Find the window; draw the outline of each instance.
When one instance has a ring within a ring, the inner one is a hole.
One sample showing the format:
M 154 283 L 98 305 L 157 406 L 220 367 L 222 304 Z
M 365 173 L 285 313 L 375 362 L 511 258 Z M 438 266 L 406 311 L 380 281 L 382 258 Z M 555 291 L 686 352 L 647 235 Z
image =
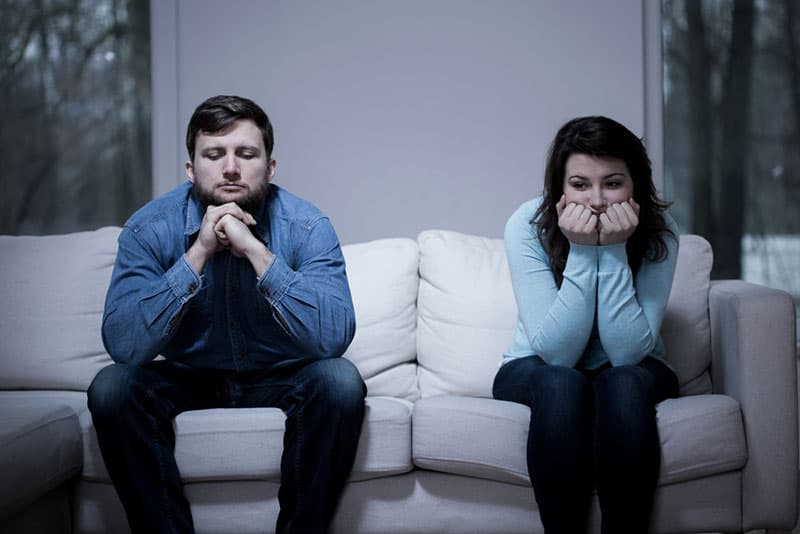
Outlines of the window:
M 36 234 L 61 233 L 122 223 L 136 208 L 151 198 L 150 57 L 149 0 L 5 0 L 0 5 L 0 114 L 4 118 L 0 127 L 0 189 L 4 209 L 0 213 L 0 234 Z
M 800 150 L 800 30 L 800 5 L 793 0 L 662 0 L 662 36 L 664 67 L 664 180 L 667 197 L 674 201 L 673 211 L 684 232 L 699 233 L 711 241 L 715 252 L 714 278 L 739 278 L 789 291 L 800 304 Z

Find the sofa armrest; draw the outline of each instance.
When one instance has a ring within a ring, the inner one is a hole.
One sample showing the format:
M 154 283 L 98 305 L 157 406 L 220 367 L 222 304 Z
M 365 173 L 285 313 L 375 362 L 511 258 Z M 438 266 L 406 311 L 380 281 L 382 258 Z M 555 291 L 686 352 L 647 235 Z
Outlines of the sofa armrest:
M 741 405 L 749 459 L 742 472 L 742 529 L 746 531 L 756 528 L 792 529 L 795 525 L 798 493 L 798 415 L 795 308 L 790 295 L 786 292 L 736 280 L 712 281 L 709 296 L 712 350 L 712 378 L 714 391 L 735 397 Z

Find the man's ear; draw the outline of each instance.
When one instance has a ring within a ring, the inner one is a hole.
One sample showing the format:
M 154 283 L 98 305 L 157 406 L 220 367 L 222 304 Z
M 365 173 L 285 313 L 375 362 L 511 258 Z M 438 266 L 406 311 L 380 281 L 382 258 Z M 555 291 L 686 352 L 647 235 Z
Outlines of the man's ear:
M 277 161 L 271 158 L 268 163 L 267 168 L 266 174 L 267 182 L 270 183 L 274 177 L 276 173 Z
M 188 159 L 185 164 L 185 171 L 188 178 L 193 184 L 195 180 L 195 178 L 192 162 Z

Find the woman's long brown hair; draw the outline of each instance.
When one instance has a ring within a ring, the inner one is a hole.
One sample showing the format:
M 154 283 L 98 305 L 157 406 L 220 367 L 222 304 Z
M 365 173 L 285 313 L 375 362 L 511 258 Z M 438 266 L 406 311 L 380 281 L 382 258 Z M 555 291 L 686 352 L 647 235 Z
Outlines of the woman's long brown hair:
M 623 125 L 609 118 L 600 116 L 591 116 L 573 119 L 562 126 L 556 135 L 549 151 L 544 180 L 543 201 L 530 223 L 536 225 L 537 235 L 549 256 L 552 270 L 557 286 L 561 286 L 570 243 L 559 228 L 556 204 L 563 194 L 566 163 L 571 155 L 576 154 L 621 159 L 625 162 L 633 182 L 633 198 L 640 205 L 639 224 L 626 244 L 627 257 L 632 273 L 637 273 L 644 259 L 651 261 L 661 261 L 667 256 L 666 234 L 678 239 L 667 225 L 663 215 L 669 204 L 658 197 L 652 178 L 651 164 L 642 141 Z

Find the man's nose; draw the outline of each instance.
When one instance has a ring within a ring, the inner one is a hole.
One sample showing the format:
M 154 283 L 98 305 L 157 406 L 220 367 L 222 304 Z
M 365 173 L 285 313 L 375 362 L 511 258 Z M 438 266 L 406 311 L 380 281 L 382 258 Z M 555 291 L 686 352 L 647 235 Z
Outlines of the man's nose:
M 238 163 L 234 155 L 230 155 L 225 157 L 223 169 L 223 174 L 227 177 L 238 178 L 240 174 L 239 172 Z

